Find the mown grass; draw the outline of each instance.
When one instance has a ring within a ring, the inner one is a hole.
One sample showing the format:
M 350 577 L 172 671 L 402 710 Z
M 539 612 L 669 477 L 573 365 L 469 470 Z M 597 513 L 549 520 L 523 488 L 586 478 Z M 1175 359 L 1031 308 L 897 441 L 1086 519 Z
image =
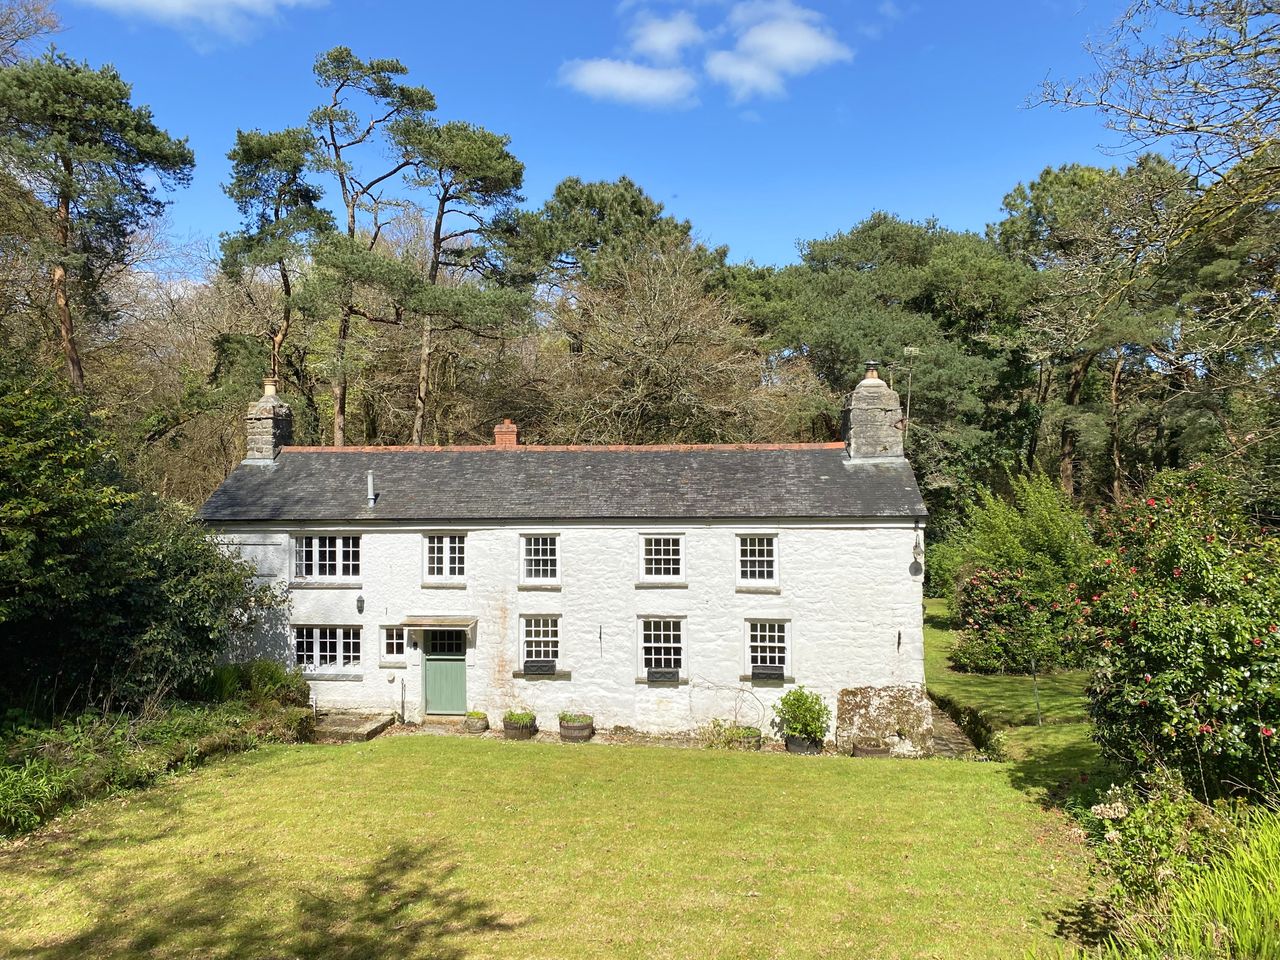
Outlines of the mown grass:
M 965 673 L 951 668 L 949 655 L 955 636 L 945 600 L 930 600 L 926 602 L 925 633 L 925 664 L 928 690 L 948 696 L 961 706 L 973 707 L 1004 734 L 1011 780 L 1016 786 L 1059 801 L 1087 797 L 1110 782 L 1114 772 L 1102 762 L 1097 746 L 1091 739 L 1085 690 L 1089 673 L 1084 670 L 1060 671 L 1038 678 L 1041 724 L 1037 724 L 1036 695 L 1031 676 Z
M 348 746 L 274 747 L 196 772 L 188 778 L 77 811 L 24 841 L 0 847 L 0 894 L 7 914 L 0 928 L 0 955 L 32 958 L 273 957 L 345 958 L 828 957 L 940 958 L 1007 957 L 1053 943 L 1053 917 L 1076 900 L 1085 884 L 1086 854 L 1055 816 L 1034 805 L 995 765 L 718 752 L 645 747 L 567 746 L 408 735 Z

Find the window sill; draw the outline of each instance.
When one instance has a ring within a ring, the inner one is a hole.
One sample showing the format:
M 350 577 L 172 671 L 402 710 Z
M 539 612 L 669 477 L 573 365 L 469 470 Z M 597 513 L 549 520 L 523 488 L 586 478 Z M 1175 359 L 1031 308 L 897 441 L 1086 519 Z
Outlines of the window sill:
M 395 661 L 381 661 L 378 665 L 379 669 L 390 669 L 394 670 L 401 669 L 407 669 L 408 665 L 406 661 L 399 660 Z
M 688 685 L 690 682 L 687 677 L 683 677 L 676 681 L 651 681 L 644 677 L 637 677 L 634 681 L 636 685 L 642 685 L 658 687 L 674 687 Z
M 735 589 L 735 593 L 744 594 L 767 595 L 780 595 L 782 591 L 780 586 L 774 585 L 738 585 Z
M 526 674 L 525 672 L 517 670 L 512 672 L 512 677 L 516 679 L 523 679 L 532 681 L 541 680 L 570 680 L 572 675 L 571 671 L 563 670 L 557 670 L 553 673 L 549 674 Z
M 467 585 L 465 581 L 426 581 L 422 582 L 421 587 L 423 589 L 460 590 L 466 589 Z
M 689 585 L 687 581 L 671 581 L 649 580 L 635 582 L 635 589 L 687 589 Z
M 303 672 L 303 680 L 318 682 L 328 682 L 335 681 L 356 682 L 364 680 L 363 674 L 354 673 L 311 673 Z
M 516 587 L 520 591 L 542 591 L 557 592 L 561 590 L 561 584 L 557 583 L 521 583 Z
M 751 683 L 755 685 L 774 685 L 791 684 L 795 683 L 795 677 L 789 675 L 778 678 L 754 678 L 749 674 L 744 674 L 739 677 L 740 682 L 744 682 Z
M 360 581 L 340 580 L 306 580 L 302 581 L 294 580 L 289 583 L 289 589 L 293 590 L 320 589 L 361 589 L 362 585 Z

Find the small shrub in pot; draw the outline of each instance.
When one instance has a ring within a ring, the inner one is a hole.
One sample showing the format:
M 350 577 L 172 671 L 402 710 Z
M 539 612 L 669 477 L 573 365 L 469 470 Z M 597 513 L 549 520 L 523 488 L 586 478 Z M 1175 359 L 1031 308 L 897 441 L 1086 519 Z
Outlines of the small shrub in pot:
M 559 714 L 560 739 L 565 742 L 584 742 L 590 739 L 594 734 L 593 717 L 590 715 L 566 711 Z
M 467 732 L 477 734 L 485 732 L 489 729 L 489 721 L 486 713 L 479 711 L 468 711 L 464 720 L 464 728 Z
M 783 695 L 774 707 L 775 716 L 774 725 L 785 741 L 788 752 L 808 754 L 820 753 L 831 721 L 831 710 L 820 695 L 806 690 L 802 685 Z
M 535 713 L 525 710 L 507 710 L 503 717 L 504 738 L 511 740 L 529 740 L 538 732 Z

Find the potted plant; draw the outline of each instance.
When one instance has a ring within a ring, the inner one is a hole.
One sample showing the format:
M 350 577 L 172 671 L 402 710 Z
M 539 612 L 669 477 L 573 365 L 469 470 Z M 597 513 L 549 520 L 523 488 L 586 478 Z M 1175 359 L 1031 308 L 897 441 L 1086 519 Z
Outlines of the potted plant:
M 527 740 L 532 738 L 537 732 L 536 716 L 533 712 L 525 710 L 507 710 L 503 716 L 504 737 L 509 740 Z
M 763 739 L 762 732 L 758 727 L 733 725 L 726 729 L 726 741 L 730 749 L 757 751 L 761 750 Z
M 565 742 L 584 742 L 590 739 L 594 734 L 593 717 L 590 715 L 566 711 L 559 714 L 559 728 L 561 740 Z
M 478 711 L 468 711 L 464 720 L 464 729 L 469 733 L 477 734 L 485 732 L 489 729 L 489 722 L 486 713 Z
M 802 754 L 821 754 L 831 718 L 830 709 L 819 694 L 805 690 L 802 685 L 783 695 L 774 707 L 775 717 L 774 725 L 785 740 L 787 752 Z

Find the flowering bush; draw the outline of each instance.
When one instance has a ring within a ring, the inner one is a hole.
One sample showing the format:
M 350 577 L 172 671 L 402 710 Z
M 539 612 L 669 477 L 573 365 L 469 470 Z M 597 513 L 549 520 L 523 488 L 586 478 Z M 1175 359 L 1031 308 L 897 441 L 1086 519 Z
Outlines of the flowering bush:
M 1188 784 L 1206 797 L 1244 787 L 1275 791 L 1280 771 L 1274 744 L 1280 723 L 1280 539 L 1242 516 L 1227 481 L 1209 472 L 1160 473 L 1144 495 L 1096 518 L 1098 538 L 1103 551 L 1090 570 L 1091 622 L 1102 661 L 1089 693 L 1097 738 L 1106 756 L 1136 770 L 1166 765 L 1182 772 Z
M 1021 673 L 1042 672 L 1061 666 L 1079 664 L 1083 655 L 1079 630 L 1088 611 L 1076 595 L 1074 582 L 1065 587 L 1054 584 L 1038 584 L 1022 570 L 1007 571 L 980 569 L 967 578 L 959 589 L 957 613 L 962 626 L 950 655 L 952 663 L 957 669 L 985 673 L 1002 672 Z

